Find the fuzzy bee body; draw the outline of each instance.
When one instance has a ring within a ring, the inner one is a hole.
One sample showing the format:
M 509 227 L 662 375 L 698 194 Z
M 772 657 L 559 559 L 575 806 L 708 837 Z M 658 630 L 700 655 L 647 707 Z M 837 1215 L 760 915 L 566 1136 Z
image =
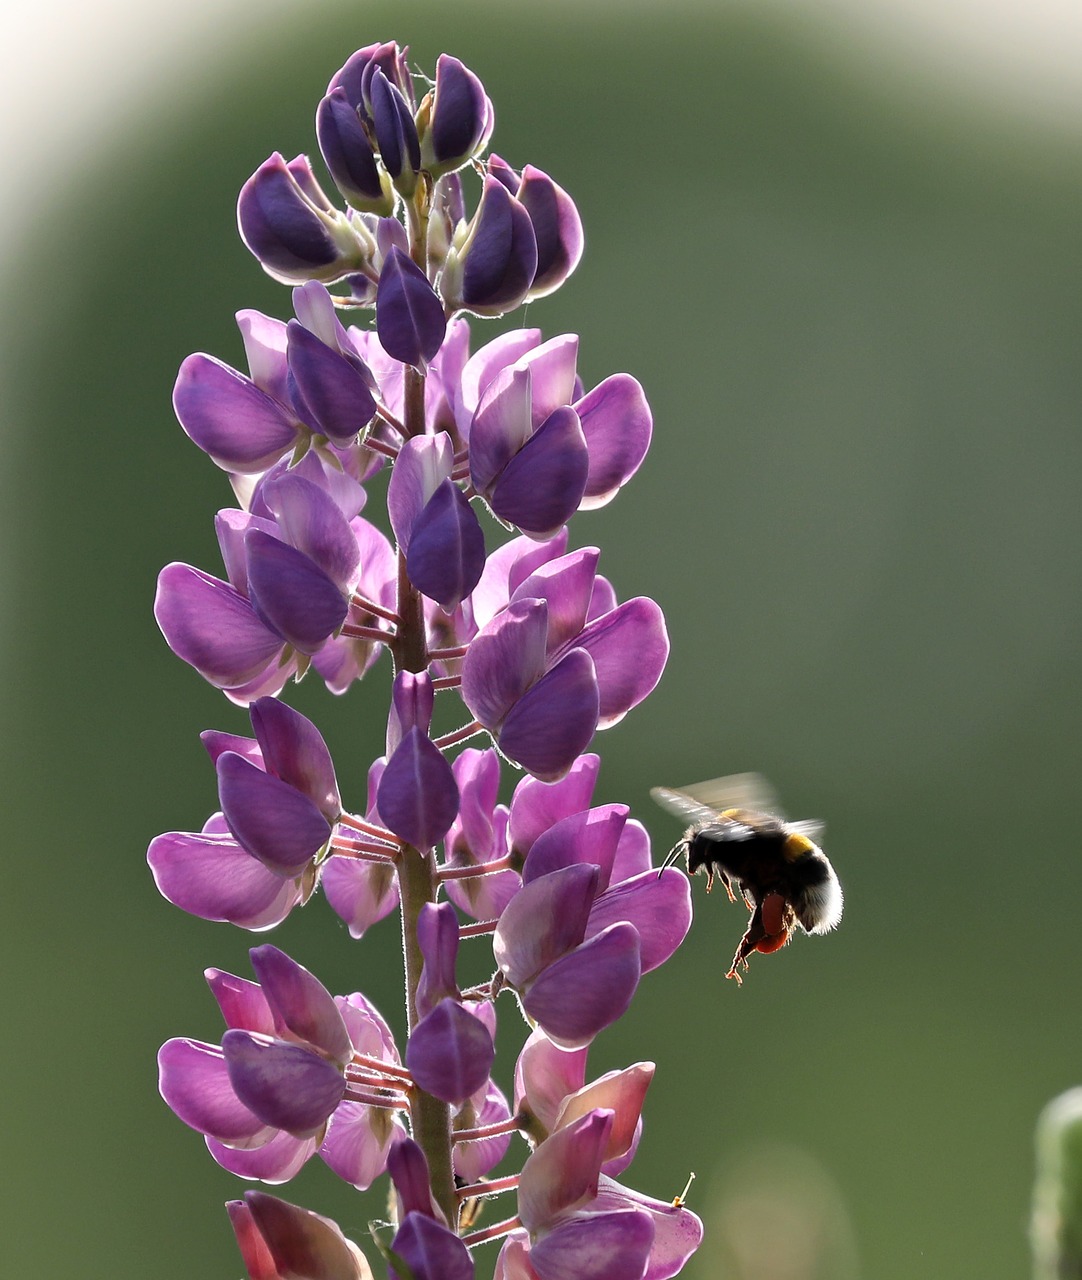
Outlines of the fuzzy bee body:
M 738 775 L 678 789 L 656 788 L 650 793 L 661 806 L 692 823 L 673 849 L 666 866 L 684 856 L 689 875 L 705 871 L 708 892 L 717 878 L 723 885 L 731 901 L 735 901 L 734 887 L 739 891 L 752 915 L 726 976 L 740 980 L 738 967 L 746 968 L 752 951 L 768 953 L 782 948 L 797 927 L 809 934 L 823 934 L 835 928 L 841 919 L 843 900 L 841 886 L 829 861 L 813 837 L 820 835 L 821 823 L 785 821 L 766 783 L 756 775 Z

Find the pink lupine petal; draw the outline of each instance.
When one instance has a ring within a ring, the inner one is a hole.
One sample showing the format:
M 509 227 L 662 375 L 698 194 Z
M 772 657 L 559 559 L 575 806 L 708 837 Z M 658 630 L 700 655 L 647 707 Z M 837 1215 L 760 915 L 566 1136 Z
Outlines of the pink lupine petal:
M 602 1174 L 599 1183 L 599 1190 L 595 1205 L 596 1211 L 608 1211 L 631 1207 L 648 1212 L 653 1219 L 655 1230 L 654 1241 L 642 1280 L 668 1280 L 678 1274 L 688 1259 L 700 1245 L 703 1235 L 703 1225 L 700 1219 L 688 1209 L 674 1206 L 671 1202 L 659 1201 L 625 1187 Z
M 154 607 L 155 618 L 170 648 L 211 683 L 219 687 L 237 686 L 261 673 L 267 665 L 281 653 L 284 646 L 283 637 L 271 629 L 257 616 L 250 602 L 233 587 L 188 565 L 173 562 L 160 572 Z
M 655 688 L 664 670 L 669 652 L 669 644 L 663 613 L 655 602 L 645 597 L 636 597 L 590 624 L 573 643 L 589 652 L 595 663 L 600 694 L 599 728 L 611 727 Z
M 581 941 L 598 880 L 598 868 L 585 864 L 576 864 L 543 876 L 526 886 L 513 898 L 500 918 L 493 937 L 493 951 L 497 964 L 510 984 L 517 988 L 524 986 L 541 971 Z
M 600 1108 L 611 1109 L 614 1114 L 614 1121 L 603 1157 L 604 1162 L 616 1159 L 626 1153 L 634 1140 L 639 1123 L 646 1092 L 653 1078 L 656 1066 L 651 1062 L 639 1062 L 621 1071 L 609 1072 L 564 1098 L 559 1110 L 554 1128 L 560 1129 L 593 1110 Z
M 543 601 L 529 600 L 511 604 L 474 638 L 463 662 L 461 691 L 463 699 L 475 717 L 488 728 L 497 728 L 516 703 L 544 671 L 547 628 L 547 607 Z
M 487 556 L 485 567 L 471 597 L 476 625 L 479 630 L 485 628 L 507 604 L 512 594 L 519 586 L 538 566 L 562 555 L 566 549 L 568 532 L 565 527 L 552 538 L 540 543 L 524 536 L 516 537 Z
M 406 1064 L 418 1086 L 443 1101 L 459 1104 L 483 1087 L 491 1071 L 495 1054 L 491 1034 L 481 1022 L 452 999 L 444 998 L 416 1025 L 410 1037 L 406 1052 Z
M 503 469 L 487 496 L 493 512 L 538 540 L 548 540 L 567 522 L 578 508 L 585 486 L 588 469 L 586 443 L 575 411 L 569 406 L 558 406 L 541 424 Z
M 452 1152 L 454 1173 L 468 1183 L 476 1182 L 486 1175 L 502 1160 L 508 1149 L 513 1135 L 506 1133 L 493 1137 L 455 1143 Z M 504 1095 L 490 1079 L 487 1083 L 483 1101 L 479 1107 L 474 1099 L 474 1117 L 476 1125 L 494 1125 L 505 1121 L 510 1118 L 511 1113 Z
M 243 341 L 251 379 L 257 387 L 284 405 L 289 402 L 286 350 L 287 339 L 285 323 L 252 309 L 237 311 L 235 318 Z
M 504 753 L 542 781 L 556 781 L 565 775 L 592 739 L 598 720 L 599 692 L 592 658 L 585 650 L 576 648 L 572 650 L 525 692 L 509 710 L 497 735 L 498 744 Z
M 278 699 L 262 698 L 251 704 L 250 714 L 266 771 L 306 795 L 319 809 L 330 824 L 336 822 L 341 814 L 342 808 L 332 759 L 323 737 L 313 722 Z
M 246 1204 L 242 1200 L 226 1202 L 226 1209 L 235 1234 L 249 1280 L 282 1280 L 272 1256 Z
M 620 921 L 627 921 L 634 925 L 640 936 L 642 973 L 649 972 L 669 959 L 683 941 L 691 925 L 692 909 L 689 881 L 684 873 L 675 867 L 660 871 L 649 870 L 615 885 L 596 899 L 587 925 L 586 936 L 593 937 L 607 927 Z
M 373 925 L 388 915 L 398 904 L 398 884 L 393 867 L 379 865 L 343 856 L 333 856 L 323 866 L 321 880 L 324 893 L 333 910 L 346 924 L 352 937 L 359 939 Z
M 365 1190 L 386 1170 L 388 1153 L 392 1145 L 406 1136 L 404 1130 L 391 1111 L 345 1100 L 337 1107 L 329 1123 L 326 1136 L 319 1150 L 320 1156 L 332 1171 L 359 1190 Z
M 384 769 L 378 788 L 379 811 L 385 824 L 406 843 L 421 851 L 430 848 L 443 838 L 458 812 L 458 791 L 450 763 L 416 724 L 405 735 Z
M 261 1033 L 270 1036 L 275 1034 L 274 1016 L 260 985 L 214 968 L 204 970 L 204 976 L 217 1003 L 228 1028 L 238 1028 Z
M 418 436 L 404 442 L 395 461 L 388 484 L 387 499 L 388 516 L 398 545 L 403 551 L 408 550 L 413 527 L 418 517 L 436 490 L 451 474 L 454 449 L 450 438 L 446 432 L 440 432 L 433 436 Z
M 358 1053 L 381 1058 L 400 1065 L 400 1058 L 391 1029 L 373 1004 L 360 993 L 355 992 L 345 997 L 337 997 L 336 1002 L 347 1026 L 354 1049 Z
M 213 730 L 206 730 L 200 734 L 200 740 L 207 751 L 213 764 L 226 751 L 234 752 L 266 772 L 263 757 L 257 741 L 251 738 Z
M 214 357 L 200 353 L 187 357 L 181 366 L 173 393 L 174 410 L 185 432 L 220 467 L 230 472 L 257 473 L 264 471 L 292 448 L 297 436 L 297 425 L 284 406 L 269 396 L 246 377 Z
M 269 508 L 274 514 L 281 536 L 294 548 L 304 554 L 330 578 L 344 595 L 357 583 L 360 566 L 360 552 L 348 519 L 332 496 L 323 488 L 293 470 L 263 486 L 262 494 Z
M 535 1029 L 527 1040 L 516 1063 L 514 1101 L 516 1112 L 524 1106 L 549 1130 L 555 1127 L 557 1117 L 565 1099 L 583 1087 L 588 1053 L 586 1048 L 570 1051 L 559 1048 L 539 1029 Z
M 501 334 L 482 347 L 467 360 L 463 368 L 461 378 L 461 405 L 467 416 L 458 420 L 460 431 L 465 430 L 468 436 L 469 422 L 490 382 L 500 370 L 515 363 L 525 354 L 539 345 L 541 340 L 541 331 L 537 329 L 517 329 Z
M 595 579 L 586 621 L 591 622 L 615 609 L 618 603 L 615 591 L 610 582 L 602 575 L 598 575 Z
M 499 371 L 488 384 L 474 413 L 469 432 L 470 474 L 473 485 L 479 492 L 486 493 L 509 462 L 526 443 L 533 431 L 531 390 L 532 376 L 528 368 L 516 364 Z
M 598 893 L 608 889 L 618 843 L 629 813 L 627 805 L 606 805 L 563 818 L 538 837 L 527 856 L 522 872 L 523 882 L 528 883 L 544 874 L 575 863 L 589 863 L 599 868 Z
M 532 1235 L 549 1227 L 558 1216 L 570 1212 L 592 1200 L 597 1193 L 601 1165 L 613 1123 L 613 1112 L 598 1108 L 551 1135 L 534 1150 L 521 1169 L 518 1191 L 518 1210 L 522 1224 Z
M 287 783 L 266 773 L 235 753 L 225 752 L 216 763 L 222 809 L 234 835 L 242 846 L 277 874 L 291 878 L 297 875 L 331 837 L 331 826 L 312 801 Z
M 555 783 L 546 783 L 532 777 L 523 778 L 516 788 L 510 806 L 509 837 L 512 848 L 521 856 L 526 856 L 539 836 L 553 824 L 570 815 L 589 808 L 600 766 L 600 757 L 593 753 L 580 755 L 562 779 Z
M 606 379 L 574 404 L 579 414 L 589 453 L 589 474 L 581 509 L 591 509 L 605 505 L 637 471 L 649 448 L 652 431 L 652 416 L 640 384 L 627 373 L 619 373 Z
M 247 598 L 249 593 L 247 561 L 244 538 L 249 529 L 258 529 L 272 536 L 278 532 L 277 524 L 272 518 L 232 508 L 218 510 L 214 520 L 215 535 L 221 552 L 228 582 Z
M 514 591 L 511 599 L 542 598 L 547 602 L 549 613 L 548 650 L 551 654 L 575 638 L 586 624 L 600 551 L 593 547 L 586 547 L 547 561 L 531 573 Z
M 315 1053 L 299 1046 L 237 1030 L 225 1032 L 222 1042 L 230 1082 L 239 1099 L 266 1124 L 285 1131 L 299 1138 L 313 1137 L 320 1132 L 345 1092 L 345 1080 L 340 1070 Z
M 230 1147 L 210 1137 L 205 1139 L 208 1150 L 215 1161 L 222 1167 L 240 1177 L 278 1184 L 291 1180 L 315 1153 L 317 1143 L 311 1138 L 298 1138 L 278 1130 L 272 1139 L 260 1148 L 248 1150 Z
M 232 1086 L 221 1050 L 214 1046 L 189 1039 L 175 1038 L 166 1042 L 158 1053 L 159 1089 L 162 1097 L 178 1117 L 193 1129 L 235 1147 L 258 1147 L 270 1141 L 276 1127 L 264 1122 L 239 1100 Z
M 312 1212 L 260 1192 L 250 1191 L 245 1194 L 245 1202 L 283 1280 L 372 1280 L 372 1272 L 358 1249 L 346 1239 L 335 1223 Z
M 541 1280 L 626 1280 L 630 1277 L 640 1277 L 649 1257 L 655 1234 L 654 1222 L 648 1213 L 630 1208 L 617 1211 L 576 1214 L 557 1225 L 534 1244 L 530 1255 L 531 1263 Z
M 635 820 L 630 820 L 625 826 L 621 835 L 612 871 L 612 883 L 616 884 L 652 869 L 650 837 L 643 824 Z
M 610 926 L 552 964 L 539 975 L 522 996 L 524 1010 L 559 1046 L 577 1049 L 589 1043 L 598 1032 L 621 1017 L 628 1008 L 638 983 L 641 971 L 638 934 L 633 925 L 623 922 Z
M 265 944 L 250 950 L 251 964 L 274 1017 L 277 1034 L 295 1037 L 315 1047 L 334 1062 L 344 1066 L 352 1057 L 353 1045 L 335 999 L 312 973 L 275 946 Z
M 230 923 L 252 931 L 267 929 L 281 922 L 303 897 L 303 890 L 296 880 L 282 878 L 241 847 L 232 836 L 173 832 L 156 837 L 148 847 L 147 858 L 159 892 L 171 903 L 199 918 Z
M 532 376 L 532 421 L 536 429 L 557 408 L 570 405 L 574 397 L 579 337 L 574 334 L 563 334 L 550 339 L 525 354 L 518 363 L 530 369 Z

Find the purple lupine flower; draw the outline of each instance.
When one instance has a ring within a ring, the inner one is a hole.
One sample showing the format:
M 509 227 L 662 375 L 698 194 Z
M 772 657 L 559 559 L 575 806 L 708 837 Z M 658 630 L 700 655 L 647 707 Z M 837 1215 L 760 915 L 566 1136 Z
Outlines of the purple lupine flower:
M 393 867 L 384 863 L 364 861 L 347 857 L 332 857 L 323 865 L 321 881 L 327 901 L 348 926 L 352 936 L 357 940 L 373 925 L 390 913 L 399 903 L 398 881 Z M 381 758 L 373 763 L 369 770 L 368 783 L 368 800 L 365 817 L 368 822 L 383 827 L 376 801 L 378 786 L 386 761 Z
M 496 178 L 485 177 L 480 203 L 472 219 L 456 238 L 448 252 L 441 279 L 441 290 L 448 310 L 465 310 L 480 316 L 499 316 L 519 306 L 527 297 L 537 269 L 537 245 L 529 213 Z
M 384 261 L 379 279 L 376 303 L 376 320 L 379 339 L 386 353 L 400 363 L 425 368 L 439 350 L 446 332 L 446 322 L 442 303 L 422 270 L 399 247 L 393 246 Z
M 462 167 L 485 150 L 494 127 L 493 107 L 479 79 L 456 58 L 441 54 L 437 60 L 435 85 L 430 98 L 423 102 L 418 116 L 426 119 L 421 135 L 421 164 L 433 178 L 437 178 Z
M 336 1002 L 310 973 L 274 947 L 264 946 L 250 952 L 259 984 L 209 969 L 206 976 L 228 1026 L 220 1047 L 194 1040 L 169 1040 L 159 1052 L 159 1083 L 163 1098 L 185 1123 L 206 1135 L 208 1149 L 218 1163 L 240 1175 L 279 1183 L 291 1177 L 317 1150 L 336 1172 L 361 1188 L 380 1172 L 399 1126 L 379 1108 L 352 1101 L 348 1092 L 348 1068 L 356 1049 L 398 1064 L 389 1033 L 362 996 Z M 379 1114 L 378 1128 L 389 1132 L 373 1136 L 372 1112 Z
M 306 156 L 298 156 L 288 163 L 276 152 L 260 166 L 242 188 L 236 209 L 241 239 L 271 277 L 284 283 L 300 283 L 312 279 L 331 283 L 367 266 L 371 245 L 355 223 L 333 207 L 319 186 Z
M 520 175 L 496 155 L 492 155 L 488 163 L 488 172 L 506 187 L 526 209 L 530 217 L 538 250 L 538 262 L 528 296 L 532 299 L 545 296 L 560 287 L 573 272 L 581 259 L 584 246 L 583 229 L 574 200 L 544 172 L 528 164 Z
M 226 1207 L 250 1280 L 374 1280 L 371 1268 L 358 1247 L 344 1236 L 337 1224 L 322 1216 L 262 1192 L 248 1191 L 241 1200 L 227 1202 Z
M 495 751 L 467 748 L 455 760 L 452 767 L 460 792 L 459 813 L 444 839 L 446 865 L 453 868 L 480 867 L 505 857 L 508 853 L 507 838 L 508 809 L 497 804 L 500 776 L 499 758 Z M 517 871 L 509 867 L 484 876 L 447 880 L 446 885 L 448 896 L 461 910 L 479 920 L 497 918 L 521 886 L 521 877 Z
M 386 217 L 394 211 L 394 194 L 386 170 L 379 164 L 370 140 L 356 109 L 349 101 L 343 88 L 337 85 L 320 101 L 316 117 L 316 131 L 321 153 L 336 186 L 352 207 L 360 211 Z

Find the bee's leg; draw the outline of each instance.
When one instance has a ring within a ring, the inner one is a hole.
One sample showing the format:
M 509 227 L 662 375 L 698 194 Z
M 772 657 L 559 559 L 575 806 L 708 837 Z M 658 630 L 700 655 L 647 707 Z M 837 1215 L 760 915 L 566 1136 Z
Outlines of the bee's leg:
M 711 891 L 714 883 L 715 874 L 713 866 L 708 863 L 705 865 L 706 875 L 706 891 L 709 895 Z
M 730 877 L 726 872 L 719 870 L 717 874 L 724 887 L 728 897 L 729 902 L 732 903 L 736 901 L 732 888 Z

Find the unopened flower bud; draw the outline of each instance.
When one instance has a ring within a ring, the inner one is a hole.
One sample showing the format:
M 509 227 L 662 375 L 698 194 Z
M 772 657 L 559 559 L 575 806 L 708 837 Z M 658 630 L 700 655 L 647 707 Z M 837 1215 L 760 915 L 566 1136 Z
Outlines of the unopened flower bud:
M 451 308 L 467 310 L 482 316 L 497 316 L 513 309 L 524 301 L 532 285 L 537 267 L 537 245 L 529 213 L 496 178 L 486 176 L 481 200 L 472 220 L 456 239 L 448 254 L 441 281 L 445 303 Z
M 421 165 L 435 178 L 460 168 L 484 150 L 494 126 L 494 116 L 491 102 L 485 94 L 481 81 L 457 59 L 444 54 L 437 61 L 435 88 L 422 104 L 418 114 L 421 137 Z
M 321 153 L 338 188 L 354 209 L 384 217 L 391 215 L 395 199 L 389 175 L 379 165 L 371 142 L 362 124 L 355 107 L 350 104 L 343 89 L 339 86 L 324 98 L 317 109 L 316 128 Z

